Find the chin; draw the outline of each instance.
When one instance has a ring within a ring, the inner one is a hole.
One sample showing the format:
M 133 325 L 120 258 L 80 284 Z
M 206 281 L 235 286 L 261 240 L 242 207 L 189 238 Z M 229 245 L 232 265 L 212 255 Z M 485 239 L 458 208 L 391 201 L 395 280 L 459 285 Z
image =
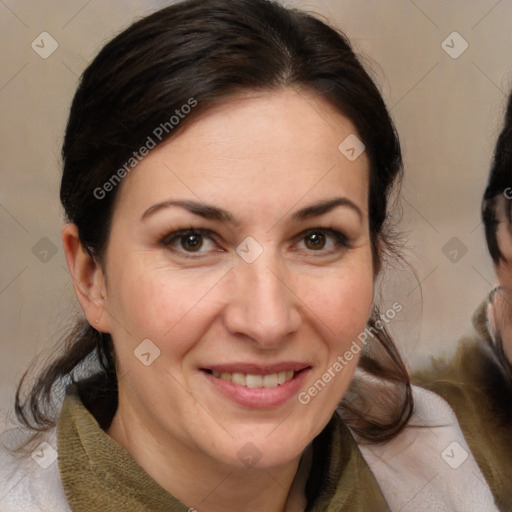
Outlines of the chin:
M 247 440 L 237 443 L 235 453 L 226 454 L 224 462 L 229 465 L 241 469 L 271 469 L 283 466 L 300 457 L 308 444 L 290 443 L 284 444 L 277 442 L 263 444 L 258 440 Z
M 256 431 L 254 425 L 243 429 L 244 433 L 239 431 L 234 437 L 226 437 L 213 445 L 218 449 L 212 452 L 212 441 L 208 447 L 211 456 L 218 461 L 229 466 L 240 468 L 270 469 L 282 466 L 300 457 L 308 445 L 323 429 L 325 425 L 313 425 L 292 419 L 296 415 L 291 415 L 280 424 L 264 425 L 258 425 Z M 291 420 L 294 424 L 287 423 Z

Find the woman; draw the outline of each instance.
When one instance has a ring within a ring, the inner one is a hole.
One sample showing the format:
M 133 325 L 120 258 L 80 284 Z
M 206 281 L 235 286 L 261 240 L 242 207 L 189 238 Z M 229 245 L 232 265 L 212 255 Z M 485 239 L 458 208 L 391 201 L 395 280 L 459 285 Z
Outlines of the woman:
M 472 510 L 472 501 L 448 508 L 473 460 L 455 473 L 439 457 L 446 443 L 426 429 L 404 429 L 414 410 L 407 372 L 385 326 L 403 307 L 398 303 L 381 315 L 373 305 L 374 283 L 385 255 L 393 254 L 387 222 L 388 198 L 401 173 L 401 153 L 395 129 L 377 90 L 343 36 L 313 17 L 265 0 L 190 0 L 162 10 L 134 24 L 105 46 L 83 75 L 71 109 L 63 147 L 61 198 L 68 221 L 61 234 L 69 270 L 85 317 L 70 337 L 64 353 L 44 371 L 26 399 L 18 389 L 16 412 L 24 425 L 48 433 L 34 439 L 32 457 L 48 474 L 33 466 L 13 472 L 2 510 L 16 507 L 79 511 L 156 510 L 380 511 L 440 506 L 447 510 Z M 450 410 L 428 392 L 416 392 L 416 419 L 421 421 L 421 411 L 436 406 L 426 422 L 464 443 Z M 424 466 L 437 474 L 448 473 L 434 485 Z M 59 386 L 67 392 L 61 408 L 57 398 Z M 489 497 L 487 487 L 477 484 L 482 500 Z M 391 462 L 383 447 L 397 454 Z M 57 401 L 57 415 L 47 410 Z M 433 499 L 420 493 L 435 490 Z
M 512 491 L 510 487 L 512 476 L 512 367 L 512 204 L 512 93 L 509 98 L 503 126 L 496 145 L 494 158 L 483 199 L 482 214 L 488 248 L 494 264 L 499 285 L 480 306 L 473 316 L 474 333 L 460 341 L 456 355 L 451 361 L 435 360 L 433 368 L 418 375 L 418 382 L 439 394 L 448 401 L 456 413 L 465 437 L 481 469 L 495 496 L 495 500 L 501 511 L 512 511 Z

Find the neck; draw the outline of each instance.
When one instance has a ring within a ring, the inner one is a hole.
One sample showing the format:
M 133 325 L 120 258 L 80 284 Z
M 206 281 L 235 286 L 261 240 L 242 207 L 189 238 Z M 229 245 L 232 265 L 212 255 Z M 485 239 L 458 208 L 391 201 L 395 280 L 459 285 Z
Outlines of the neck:
M 191 512 L 195 509 L 199 512 L 238 512 L 242 510 L 264 510 L 268 512 L 302 512 L 305 507 L 304 484 L 299 479 L 294 483 L 300 461 L 299 457 L 279 467 L 268 469 L 233 467 L 215 460 L 191 446 L 184 443 L 170 435 L 148 427 L 124 401 L 120 401 L 118 409 L 112 423 L 107 432 L 115 441 L 125 448 L 145 471 L 162 487 L 176 498 L 189 507 Z

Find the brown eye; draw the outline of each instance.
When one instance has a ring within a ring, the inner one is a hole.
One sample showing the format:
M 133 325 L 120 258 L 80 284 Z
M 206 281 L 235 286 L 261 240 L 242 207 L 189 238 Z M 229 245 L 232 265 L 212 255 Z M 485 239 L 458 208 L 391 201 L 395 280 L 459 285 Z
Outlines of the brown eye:
M 202 247 L 203 243 L 203 239 L 201 234 L 188 233 L 190 234 L 182 236 L 180 240 L 181 246 L 185 251 L 189 252 L 193 252 L 197 251 Z
M 305 241 L 306 246 L 308 249 L 317 250 L 323 249 L 325 247 L 326 239 L 325 234 L 320 232 L 315 232 L 307 235 Z
M 196 229 L 192 228 L 187 230 L 174 231 L 168 234 L 160 240 L 160 244 L 174 253 L 184 258 L 197 258 L 224 251 L 215 243 L 214 235 L 211 231 L 203 229 Z

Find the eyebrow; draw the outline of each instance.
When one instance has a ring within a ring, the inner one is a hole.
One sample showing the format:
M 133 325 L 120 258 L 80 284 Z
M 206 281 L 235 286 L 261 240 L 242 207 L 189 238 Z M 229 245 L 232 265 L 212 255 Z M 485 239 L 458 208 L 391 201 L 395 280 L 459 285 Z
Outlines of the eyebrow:
M 235 219 L 232 214 L 227 211 L 217 207 L 198 202 L 186 200 L 169 200 L 153 205 L 144 212 L 141 218 L 141 221 L 161 210 L 171 207 L 180 207 L 186 209 L 191 213 L 206 219 L 227 223 L 236 224 Z M 362 220 L 364 216 L 360 208 L 354 202 L 347 198 L 342 197 L 322 201 L 317 204 L 306 207 L 293 214 L 292 219 L 296 221 L 317 217 L 328 213 L 337 207 L 347 207 L 353 210 L 358 216 Z
M 362 221 L 364 216 L 361 210 L 354 202 L 347 198 L 343 197 L 340 197 L 329 200 L 323 201 L 315 205 L 309 206 L 295 213 L 292 218 L 295 220 L 303 220 L 323 215 L 331 211 L 335 208 L 340 206 L 347 207 L 353 210 Z
M 183 208 L 194 214 L 204 218 L 227 223 L 234 223 L 234 217 L 228 212 L 222 209 L 216 207 L 193 201 L 175 200 L 169 200 L 154 205 L 145 211 L 141 218 L 141 221 L 145 219 L 149 216 L 163 209 L 175 206 Z

